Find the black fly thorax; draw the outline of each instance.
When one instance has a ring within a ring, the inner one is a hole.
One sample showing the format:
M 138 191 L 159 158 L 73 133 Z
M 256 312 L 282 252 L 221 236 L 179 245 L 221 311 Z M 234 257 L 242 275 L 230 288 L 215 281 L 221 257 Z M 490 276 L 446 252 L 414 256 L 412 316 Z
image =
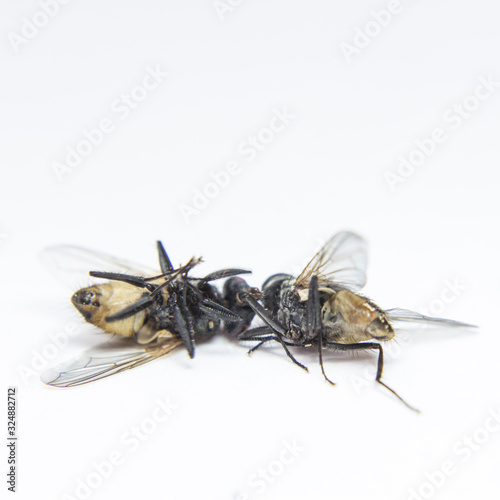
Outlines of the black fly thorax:
M 286 337 L 295 342 L 302 343 L 311 340 L 307 330 L 307 302 L 301 299 L 300 295 L 296 287 L 285 281 L 281 291 L 281 302 L 277 315 L 280 322 L 287 330 Z
M 299 289 L 292 281 L 285 281 L 282 286 L 280 297 L 280 303 L 276 314 L 281 324 L 287 329 L 287 333 L 286 337 L 295 342 L 302 343 L 307 343 L 317 338 L 318 331 L 308 332 L 307 311 L 308 288 Z M 330 285 L 320 290 L 320 301 L 322 308 L 329 298 L 338 291 L 345 288 L 341 286 Z M 331 323 L 323 327 L 335 329 L 335 325 Z

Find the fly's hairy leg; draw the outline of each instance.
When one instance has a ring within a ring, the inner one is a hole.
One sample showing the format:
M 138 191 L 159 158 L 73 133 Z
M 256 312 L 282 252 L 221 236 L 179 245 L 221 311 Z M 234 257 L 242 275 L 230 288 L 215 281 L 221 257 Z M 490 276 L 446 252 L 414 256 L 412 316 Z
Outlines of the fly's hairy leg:
M 261 341 L 253 350 L 257 349 L 264 342 L 268 340 L 273 340 L 278 342 L 281 344 L 287 355 L 294 363 L 306 371 L 308 371 L 307 367 L 300 363 L 293 355 L 288 348 L 286 343 L 283 338 L 286 333 L 286 329 L 277 321 L 273 318 L 265 308 L 259 304 L 256 300 L 249 296 L 247 296 L 246 302 L 254 311 L 268 326 L 270 331 L 274 331 L 275 333 L 267 336 L 263 339 L 258 337 L 252 338 L 244 334 L 239 338 L 242 340 L 254 340 Z M 248 332 L 244 332 L 247 334 L 252 332 L 252 329 Z
M 364 350 L 368 349 L 377 350 L 379 352 L 378 356 L 376 381 L 388 390 L 410 409 L 418 413 L 420 411 L 409 404 L 394 390 L 381 380 L 384 364 L 383 349 L 381 345 L 375 342 L 371 342 L 352 344 L 344 344 L 332 342 L 326 342 L 326 346 L 345 351 Z
M 329 379 L 325 372 L 324 368 L 322 351 L 323 347 L 323 340 L 324 332 L 321 315 L 321 306 L 319 293 L 317 276 L 312 276 L 309 286 L 309 292 L 307 306 L 307 323 L 309 338 L 314 338 L 315 336 L 318 340 L 319 361 L 323 376 L 331 385 L 335 385 L 335 383 Z

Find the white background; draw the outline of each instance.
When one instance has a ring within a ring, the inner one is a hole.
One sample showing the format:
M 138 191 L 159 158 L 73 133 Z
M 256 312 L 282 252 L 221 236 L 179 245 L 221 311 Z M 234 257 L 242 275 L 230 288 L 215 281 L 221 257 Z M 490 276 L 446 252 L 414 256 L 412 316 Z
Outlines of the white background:
M 1 238 L 2 367 L 7 367 L 5 384 L 18 386 L 18 499 L 78 498 L 77 484 L 96 477 L 94 465 L 119 452 L 123 459 L 91 494 L 91 498 L 159 498 L 232 500 L 238 498 L 368 498 L 379 499 L 496 497 L 500 436 L 488 412 L 499 411 L 498 252 L 498 126 L 500 86 L 473 101 L 481 78 L 500 82 L 498 4 L 495 0 L 422 2 L 235 1 L 227 12 L 218 13 L 211 0 L 181 2 L 71 0 L 23 42 L 19 42 L 26 24 L 42 11 L 37 1 L 1 3 Z M 280 349 L 269 346 L 248 357 L 244 346 L 222 336 L 198 347 L 194 361 L 181 351 L 165 359 L 81 388 L 59 390 L 42 385 L 38 373 L 102 340 L 71 308 L 69 294 L 39 263 L 36 256 L 44 246 L 67 243 L 86 246 L 151 265 L 155 264 L 154 240 L 162 239 L 176 265 L 194 255 L 204 256 L 203 272 L 232 265 L 252 268 L 254 286 L 276 271 L 296 272 L 329 236 L 342 229 L 354 230 L 368 239 L 370 256 L 367 294 L 383 307 L 404 307 L 481 325 L 478 333 L 416 333 L 388 351 L 384 380 L 423 412 L 416 416 L 374 381 L 376 355 L 327 355 L 327 371 L 339 385 L 331 387 L 323 380 L 314 354 L 296 352 L 310 368 L 309 376 L 293 365 Z M 114 128 L 78 165 L 58 178 L 53 168 L 105 118 Z M 399 156 L 407 157 L 439 127 L 447 138 L 392 190 L 385 175 L 398 172 Z M 230 162 L 237 162 L 239 173 L 197 214 L 186 219 L 180 211 Z M 170 400 L 178 408 L 133 451 L 122 437 L 153 417 L 157 398 Z M 132 110 L 118 112 L 119 100 L 140 84 L 150 67 L 170 74 Z M 249 136 L 258 136 L 279 109 L 295 116 L 258 154 L 242 153 Z M 80 328 L 56 354 L 46 347 L 73 322 Z M 344 53 L 369 22 L 372 37 L 348 59 Z M 398 7 L 385 27 L 373 24 L 373 12 L 387 9 L 390 4 Z M 291 464 L 279 465 L 287 441 L 300 449 Z M 452 107 L 465 101 L 473 110 L 460 121 Z M 453 462 L 449 476 L 434 474 L 447 462 Z M 271 482 L 256 478 L 264 469 Z M 458 291 L 450 292 L 449 283 L 459 283 Z

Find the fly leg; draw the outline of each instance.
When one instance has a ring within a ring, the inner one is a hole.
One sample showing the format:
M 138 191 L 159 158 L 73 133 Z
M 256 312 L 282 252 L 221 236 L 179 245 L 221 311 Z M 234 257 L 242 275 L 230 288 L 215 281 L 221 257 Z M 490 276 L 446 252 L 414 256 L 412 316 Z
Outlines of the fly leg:
M 286 330 L 278 321 L 274 320 L 267 310 L 248 294 L 244 299 L 248 306 L 269 326 L 250 330 L 239 335 L 239 340 L 254 340 L 260 342 L 249 353 L 255 350 L 268 340 L 273 340 L 278 342 L 281 344 L 287 355 L 293 362 L 304 370 L 308 371 L 307 367 L 297 361 L 288 348 L 287 345 L 302 345 L 287 342 L 283 339 L 286 335 Z M 251 332 L 259 330 L 254 334 Z M 264 333 L 266 331 L 270 332 L 268 334 Z
M 157 241 L 157 248 L 159 259 L 160 269 L 161 267 L 161 272 L 166 274 L 167 273 L 172 272 L 174 269 L 169 258 L 167 253 L 165 250 L 161 241 Z
M 270 340 L 273 340 L 281 344 L 287 355 L 294 363 L 306 371 L 308 371 L 308 368 L 296 360 L 290 351 L 287 346 L 290 345 L 300 345 L 298 344 L 288 343 L 283 340 L 280 336 L 274 333 L 272 329 L 266 326 L 253 329 L 245 332 L 238 337 L 240 341 L 241 340 L 259 341 L 259 343 L 253 347 L 248 351 L 248 355 L 252 353 L 260 347 L 266 342 Z
M 312 276 L 309 286 L 309 292 L 307 306 L 307 325 L 309 338 L 318 338 L 318 343 L 319 361 L 323 376 L 332 386 L 336 384 L 328 378 L 324 369 L 322 352 L 323 346 L 323 340 L 324 332 L 321 315 L 321 306 L 319 294 L 317 276 Z
M 128 284 L 142 288 L 146 288 L 150 292 L 154 291 L 156 287 L 152 284 L 148 283 L 141 277 L 133 276 L 128 274 L 111 272 L 91 271 L 88 274 L 92 277 L 111 280 L 124 282 Z
M 274 334 L 272 329 L 267 326 L 262 326 L 264 327 L 259 327 L 248 330 L 238 335 L 238 339 L 241 340 L 259 341 L 259 343 L 250 349 L 247 354 L 251 354 L 264 344 L 267 340 L 274 340 Z
M 193 316 L 188 308 L 186 299 L 187 287 L 184 287 L 183 291 L 178 295 L 174 296 L 173 312 L 173 316 L 177 329 L 177 331 L 183 342 L 188 352 L 190 358 L 193 358 L 195 349 L 194 344 L 194 339 L 195 333 Z
M 261 341 L 258 345 L 253 347 L 249 352 L 253 352 L 254 351 L 268 340 L 275 340 L 274 336 L 276 336 L 271 328 L 267 326 L 257 327 L 242 333 L 238 337 L 239 340 L 246 340 Z M 297 343 L 281 339 L 286 346 L 309 346 L 309 344 Z
M 394 395 L 404 404 L 410 409 L 418 413 L 419 413 L 419 410 L 413 407 L 404 400 L 397 392 L 387 385 L 382 380 L 381 381 L 384 363 L 383 351 L 382 347 L 379 343 L 371 342 L 348 344 L 344 344 L 333 342 L 326 342 L 326 346 L 345 351 L 362 350 L 370 349 L 377 350 L 379 352 L 378 356 L 376 381 L 387 389 Z

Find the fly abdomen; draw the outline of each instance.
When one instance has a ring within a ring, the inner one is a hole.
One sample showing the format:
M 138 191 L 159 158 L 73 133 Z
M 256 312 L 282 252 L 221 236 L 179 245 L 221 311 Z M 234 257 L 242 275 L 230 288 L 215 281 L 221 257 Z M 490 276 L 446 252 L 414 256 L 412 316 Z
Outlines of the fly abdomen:
M 371 301 L 364 297 L 346 290 L 341 290 L 330 297 L 324 304 L 322 308 L 322 319 L 325 332 L 325 336 L 328 341 L 344 343 L 353 343 L 362 342 L 375 339 L 385 341 L 393 338 L 394 332 L 383 311 Z

